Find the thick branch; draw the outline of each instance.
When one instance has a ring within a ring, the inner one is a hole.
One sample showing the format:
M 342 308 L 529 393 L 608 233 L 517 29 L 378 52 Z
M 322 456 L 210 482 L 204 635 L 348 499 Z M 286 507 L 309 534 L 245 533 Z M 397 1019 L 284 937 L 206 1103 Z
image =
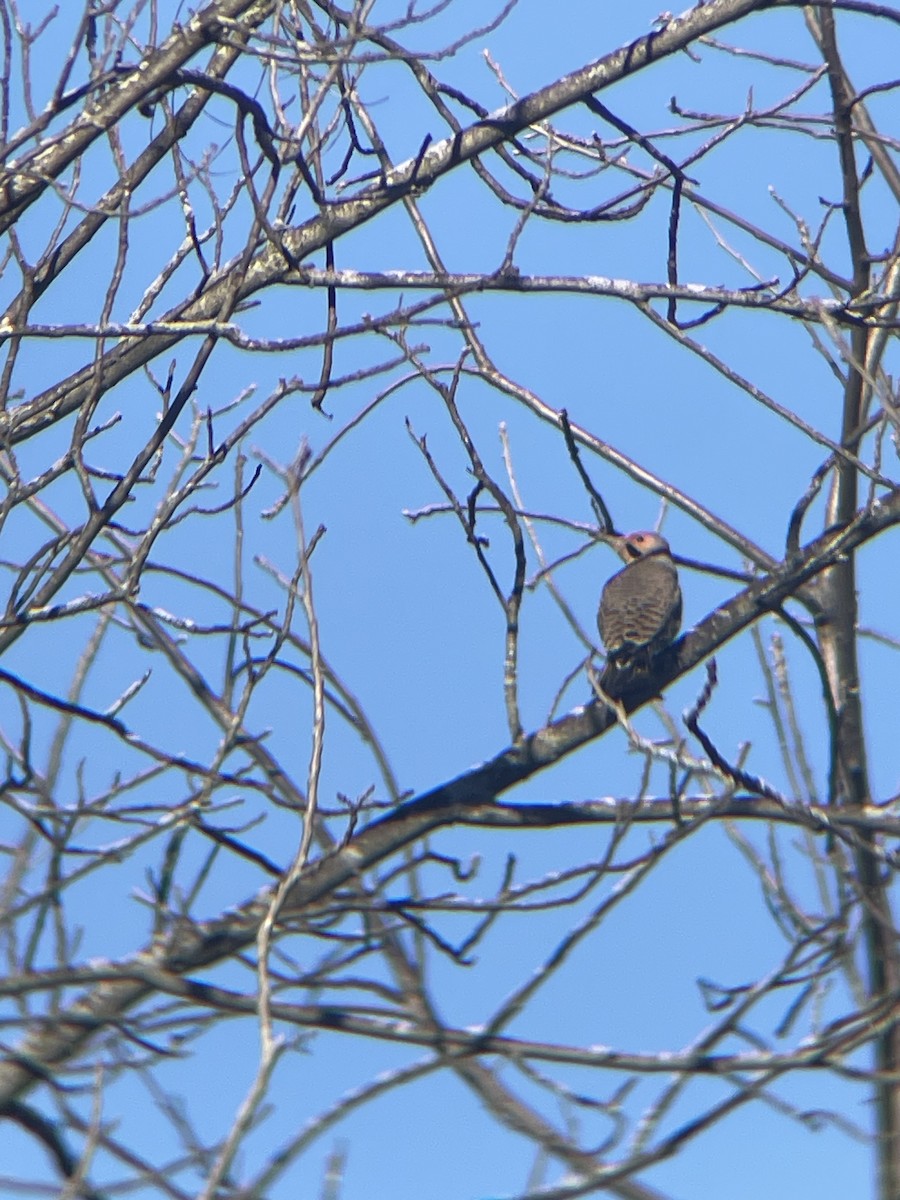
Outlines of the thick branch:
M 489 811 L 498 796 L 601 735 L 617 722 L 612 710 L 593 702 L 523 739 L 484 764 L 412 800 L 365 828 L 342 849 L 315 862 L 298 881 L 282 910 L 286 917 L 312 908 L 386 858 L 438 828 Z M 785 564 L 721 606 L 659 659 L 655 681 L 623 693 L 622 704 L 632 712 L 765 612 L 776 610 L 796 590 L 836 560 L 900 521 L 900 490 L 844 530 L 827 533 L 805 548 L 798 560 Z M 77 1052 L 98 1031 L 146 998 L 154 990 L 149 984 L 127 980 L 101 985 L 76 1001 L 54 1025 L 33 1031 L 0 1068 L 0 1107 L 17 1098 Z M 137 961 L 167 971 L 183 973 L 226 958 L 251 944 L 269 904 L 266 893 L 215 920 L 199 924 L 181 923 L 138 955 Z

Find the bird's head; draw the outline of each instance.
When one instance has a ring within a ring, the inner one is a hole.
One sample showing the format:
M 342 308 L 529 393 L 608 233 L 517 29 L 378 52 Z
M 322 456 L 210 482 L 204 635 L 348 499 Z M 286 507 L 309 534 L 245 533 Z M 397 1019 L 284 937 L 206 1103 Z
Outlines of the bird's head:
M 652 554 L 670 554 L 670 548 L 666 539 L 656 532 L 652 531 L 637 531 L 614 539 L 612 543 L 620 557 L 627 563 L 634 561 Z

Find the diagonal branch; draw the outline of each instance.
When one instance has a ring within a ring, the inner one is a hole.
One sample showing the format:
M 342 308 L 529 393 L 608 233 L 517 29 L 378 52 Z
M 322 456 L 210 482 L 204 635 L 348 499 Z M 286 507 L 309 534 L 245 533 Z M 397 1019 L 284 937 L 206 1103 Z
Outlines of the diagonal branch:
M 556 722 L 529 735 L 485 763 L 417 797 L 370 824 L 338 850 L 315 861 L 295 885 L 282 910 L 285 920 L 331 897 L 336 889 L 354 882 L 361 873 L 438 828 L 472 816 L 494 804 L 498 796 L 603 734 L 618 723 L 615 712 L 593 701 Z M 900 489 L 886 501 L 860 516 L 844 530 L 830 531 L 806 547 L 799 561 L 790 560 L 716 609 L 699 626 L 658 657 L 655 683 L 644 681 L 621 697 L 627 711 L 635 710 L 764 613 L 777 610 L 797 589 L 859 546 L 900 521 Z M 79 998 L 55 1022 L 30 1032 L 0 1067 L 0 1111 L 36 1083 L 50 1078 L 57 1065 L 70 1059 L 95 1034 L 152 994 L 155 989 L 144 981 L 120 980 L 100 985 Z M 167 971 L 183 972 L 224 960 L 252 943 L 270 902 L 264 894 L 212 921 L 194 924 L 183 920 L 136 955 L 137 963 Z

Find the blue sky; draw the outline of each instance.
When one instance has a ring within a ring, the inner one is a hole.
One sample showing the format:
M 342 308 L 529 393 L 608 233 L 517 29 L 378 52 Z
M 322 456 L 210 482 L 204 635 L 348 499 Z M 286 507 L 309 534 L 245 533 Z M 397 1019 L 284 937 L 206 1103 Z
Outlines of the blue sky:
M 403 792 L 423 792 L 502 750 L 509 740 L 502 703 L 503 617 L 453 516 L 408 517 L 443 498 L 406 428 L 407 418 L 461 497 L 473 486 L 461 446 L 435 393 L 405 366 L 331 392 L 325 405 L 333 420 L 311 411 L 307 395 L 292 395 L 254 429 L 243 448 L 251 472 L 258 452 L 287 464 L 305 438 L 315 455 L 383 391 L 397 385 L 337 446 L 301 491 L 307 532 L 327 527 L 311 561 L 324 656 L 365 708 Z M 472 297 L 465 305 L 496 365 L 529 392 L 675 486 L 780 559 L 791 510 L 826 453 L 617 299 L 539 293 Z M 762 977 L 787 952 L 753 874 L 724 829 L 709 827 L 681 843 L 584 943 L 506 1031 L 515 1037 L 645 1051 L 682 1050 L 715 1019 L 703 1007 L 698 978 L 733 987 Z M 433 1072 L 346 1115 L 271 1187 L 271 1197 L 319 1193 L 328 1153 L 347 1150 L 340 1200 L 483 1200 L 525 1192 L 534 1151 L 494 1121 L 450 1072 Z M 762 1100 L 743 1109 L 640 1178 L 678 1200 L 867 1193 L 872 1149 L 828 1124 L 816 1133 Z M 659 15 L 658 3 L 519 2 L 502 25 L 430 68 L 492 110 L 506 102 L 483 51 L 522 95 L 648 31 Z M 798 235 L 772 191 L 814 228 L 841 191 L 834 146 L 825 137 L 749 128 L 690 169 L 701 194 L 792 243 Z M 272 1110 L 247 1142 L 234 1173 L 245 1180 L 319 1111 L 384 1073 L 429 1057 L 427 1051 L 321 1032 L 284 1057 L 273 1080 Z M 833 439 L 840 435 L 841 387 L 801 323 L 736 309 L 692 334 L 732 368 Z M 680 127 L 667 105 L 727 114 L 776 102 L 801 76 L 708 48 L 662 62 L 602 94 L 603 103 L 648 135 Z M 497 925 L 466 968 L 431 952 L 427 976 L 448 1024 L 477 1028 L 547 958 L 560 938 L 622 877 L 614 873 L 574 907 L 511 916 Z M 526 508 L 587 524 L 592 512 L 556 429 L 479 379 L 464 379 L 458 403 L 489 472 L 505 481 L 500 431 L 503 424 Z M 209 762 L 221 736 L 184 684 L 124 629 L 112 628 L 90 675 L 83 702 L 104 710 L 149 668 L 150 680 L 122 714 L 142 738 Z M 658 194 L 633 223 L 527 223 L 514 257 L 522 274 L 590 274 L 664 282 L 668 199 Z M 481 860 L 478 875 L 462 885 L 435 862 L 422 867 L 422 887 L 484 900 L 498 887 L 509 854 L 522 881 L 603 857 L 609 830 L 590 825 L 556 832 L 446 829 L 431 842 L 437 853 Z M 211 1144 L 225 1135 L 252 1080 L 259 1050 L 253 1020 L 237 1019 L 203 1035 L 189 1061 L 174 1057 L 160 1072 Z M 157 842 L 67 889 L 70 918 L 83 926 L 77 961 L 123 956 L 144 945 L 152 921 L 140 896 L 161 855 Z M 787 788 L 753 640 L 746 632 L 717 654 L 720 682 L 704 724 L 732 761 L 749 742 L 748 768 Z M 419 204 L 449 271 L 494 271 L 517 220 L 466 167 L 440 182 Z M 521 619 L 520 699 L 526 731 L 544 724 L 561 683 L 585 653 L 546 591 L 527 591 Z M 263 355 L 220 346 L 195 398 L 215 410 L 221 437 L 286 377 L 318 378 L 319 351 Z M 550 802 L 637 795 L 645 763 L 616 731 L 512 792 L 510 799 Z M 263 563 L 290 575 L 297 547 L 289 513 L 263 518 L 282 486 L 266 471 L 244 504 L 247 600 L 281 612 L 285 600 Z M 395 163 L 446 132 L 403 67 L 372 65 L 359 85 Z M 253 699 L 246 722 L 303 788 L 310 749 L 310 691 L 294 674 L 272 673 Z M 873 793 L 883 800 L 898 790 L 894 649 L 866 642 L 862 654 Z M 30 629 L 3 661 L 41 687 L 64 695 L 95 615 Z M 160 537 L 151 558 L 230 586 L 234 570 L 233 520 L 192 517 Z M 95 419 L 121 417 L 92 447 L 94 465 L 113 471 L 150 436 L 161 403 L 148 379 L 136 375 L 105 397 Z M 400 204 L 336 244 L 337 268 L 425 270 L 428 261 Z M 98 321 L 116 246 L 109 228 L 31 315 L 48 323 Z M 67 749 L 56 802 L 66 806 L 147 762 L 103 731 L 84 727 Z M 184 234 L 177 209 L 167 204 L 133 220 L 129 262 L 112 317 L 124 321 Z M 372 754 L 332 711 L 327 723 L 322 802 L 387 791 Z M 178 1139 L 135 1074 L 110 1081 L 104 1111 L 122 1138 L 176 1156 Z M 900 48 L 898 26 L 842 14 L 837 22 L 847 68 L 859 88 L 892 77 Z M 322 291 L 278 287 L 237 319 L 247 333 L 275 339 L 323 328 Z M 681 280 L 736 288 L 752 281 L 687 203 L 679 246 Z M 827 732 L 817 677 L 805 649 L 781 626 L 802 729 L 820 795 L 826 788 Z M 896 535 L 889 533 L 859 554 L 862 622 L 896 637 Z M 242 836 L 274 861 L 287 862 L 299 838 L 299 821 L 234 785 L 221 825 L 265 818 Z M 835 1109 L 864 1129 L 871 1120 L 866 1087 L 810 1072 L 776 1084 L 772 1093 L 803 1110 Z M 812 64 L 818 60 L 799 10 L 759 14 L 719 38 Z M 621 529 L 655 528 L 662 515 L 659 497 L 596 456 L 584 460 Z M 91 342 L 75 339 L 26 342 L 13 382 L 27 399 L 89 360 Z M 617 561 L 599 544 L 555 572 L 553 579 L 592 638 L 599 589 Z M 203 623 L 227 620 L 227 605 L 154 568 L 142 583 L 142 602 Z M 269 881 L 252 863 L 233 858 L 211 871 L 191 911 L 199 919 L 240 903 Z M 662 525 L 678 555 L 741 570 L 738 554 L 673 506 Z M 601 1144 L 610 1124 L 598 1109 L 566 1107 L 508 1065 L 502 1072 L 552 1122 L 583 1121 L 585 1144 Z M 223 100 L 202 120 L 190 146 L 220 145 L 210 170 L 225 195 L 236 169 L 231 108 Z M 413 48 L 442 46 L 485 17 L 484 5 L 457 1 L 407 40 Z M 686 629 L 738 589 L 728 580 L 682 569 Z M 897 231 L 897 206 L 876 177 L 865 192 L 870 250 L 886 250 Z M 786 828 L 776 834 L 792 885 L 812 910 L 818 903 L 804 835 Z M 462 347 L 457 331 L 429 325 L 406 334 L 445 381 Z M 785 260 L 714 217 L 715 230 L 765 278 L 787 279 Z M 337 377 L 397 355 L 386 339 L 370 335 L 336 344 Z M 572 1066 L 546 1071 L 577 1094 L 608 1100 L 622 1078 Z M 726 1082 L 695 1080 L 664 1122 L 667 1131 L 728 1092 Z M 221 688 L 224 639 L 179 631 L 193 661 Z M 21 447 L 22 473 L 40 471 L 66 447 L 71 427 Z M 398 294 L 341 292 L 341 322 L 391 310 Z M 484 517 L 491 561 L 506 588 L 513 576 L 511 547 L 499 518 Z M 5 524 L 3 560 L 24 558 L 41 526 L 23 513 Z M 178 456 L 170 445 L 157 483 L 142 489 L 122 519 L 137 526 L 152 510 Z M 59 211 L 48 201 L 23 222 L 22 244 L 36 256 Z M 162 777 L 134 789 L 138 803 L 180 804 L 186 783 Z M 677 724 L 703 684 L 698 670 L 668 691 L 664 705 Z M 537 523 L 548 559 L 582 546 L 584 535 Z M 849 270 L 842 223 L 833 214 L 822 254 L 838 272 Z M 82 501 L 71 477 L 47 490 L 46 499 L 75 522 Z M 112 178 L 101 147 L 85 162 L 85 204 Z M 616 189 L 601 176 L 558 193 L 585 208 Z M 611 137 L 583 107 L 558 117 L 559 129 Z M 188 889 L 210 843 L 188 838 L 178 883 Z M 253 973 L 231 962 L 201 976 L 252 992 Z M 19 1163 L 34 1147 L 6 1127 L 0 1134 L 0 1162 Z M 622 1101 L 633 1120 L 664 1085 L 651 1076 Z M 221 505 L 232 489 L 234 455 L 199 503 Z M 637 857 L 666 829 L 638 826 L 618 857 Z M 106 847 L 124 830 L 98 820 L 83 830 L 83 843 Z M 15 740 L 22 720 L 11 694 L 0 695 L 0 727 Z M 471 918 L 447 913 L 433 923 L 447 939 L 464 938 Z M 871 112 L 893 138 L 894 95 L 872 97 Z M 191 359 L 185 344 L 151 365 L 158 380 L 174 359 L 179 380 Z M 132 116 L 122 132 L 130 152 L 157 126 Z M 33 736 L 37 755 L 46 752 L 56 722 L 38 713 Z M 247 228 L 239 206 L 225 228 L 226 258 Z M 564 709 L 586 701 L 590 692 L 583 672 L 565 690 Z M 648 708 L 635 721 L 644 737 L 665 737 L 661 719 Z M 853 1003 L 838 985 L 823 1004 L 829 1020 Z M 824 83 L 799 104 L 808 115 L 828 111 Z M 322 951 L 298 940 L 284 947 L 306 966 Z M 137 205 L 172 186 L 171 174 L 156 173 Z M 12 813 L 0 816 L 0 841 L 13 842 L 20 826 Z M 50 88 L 59 62 L 48 53 L 35 78 Z M 181 293 L 188 266 L 163 295 L 155 316 Z M 664 796 L 669 774 L 655 765 L 647 790 Z M 703 138 L 658 138 L 676 156 Z M 741 826 L 740 833 L 765 854 L 766 830 Z M 10 269 L 0 281 L 4 304 L 16 293 L 17 277 Z M 821 505 L 809 516 L 804 541 L 821 531 Z M 785 1003 L 777 995 L 762 1011 L 776 1025 Z M 66 599 L 99 586 L 74 576 Z M 376 2 L 371 22 L 406 8 Z M 810 279 L 802 294 L 825 296 L 824 282 Z M 197 189 L 198 224 L 209 219 Z M 313 213 L 301 195 L 297 221 Z

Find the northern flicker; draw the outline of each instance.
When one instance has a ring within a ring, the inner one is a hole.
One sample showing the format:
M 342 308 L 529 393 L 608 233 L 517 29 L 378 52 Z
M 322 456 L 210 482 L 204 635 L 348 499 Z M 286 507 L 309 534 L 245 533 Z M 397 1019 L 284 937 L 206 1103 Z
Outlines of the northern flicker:
M 613 540 L 612 544 L 627 565 L 608 580 L 603 589 L 598 614 L 598 628 L 610 662 L 617 666 L 632 662 L 649 668 L 653 656 L 677 637 L 681 622 L 682 599 L 675 565 L 671 557 L 668 542 L 655 531 L 639 531 Z

